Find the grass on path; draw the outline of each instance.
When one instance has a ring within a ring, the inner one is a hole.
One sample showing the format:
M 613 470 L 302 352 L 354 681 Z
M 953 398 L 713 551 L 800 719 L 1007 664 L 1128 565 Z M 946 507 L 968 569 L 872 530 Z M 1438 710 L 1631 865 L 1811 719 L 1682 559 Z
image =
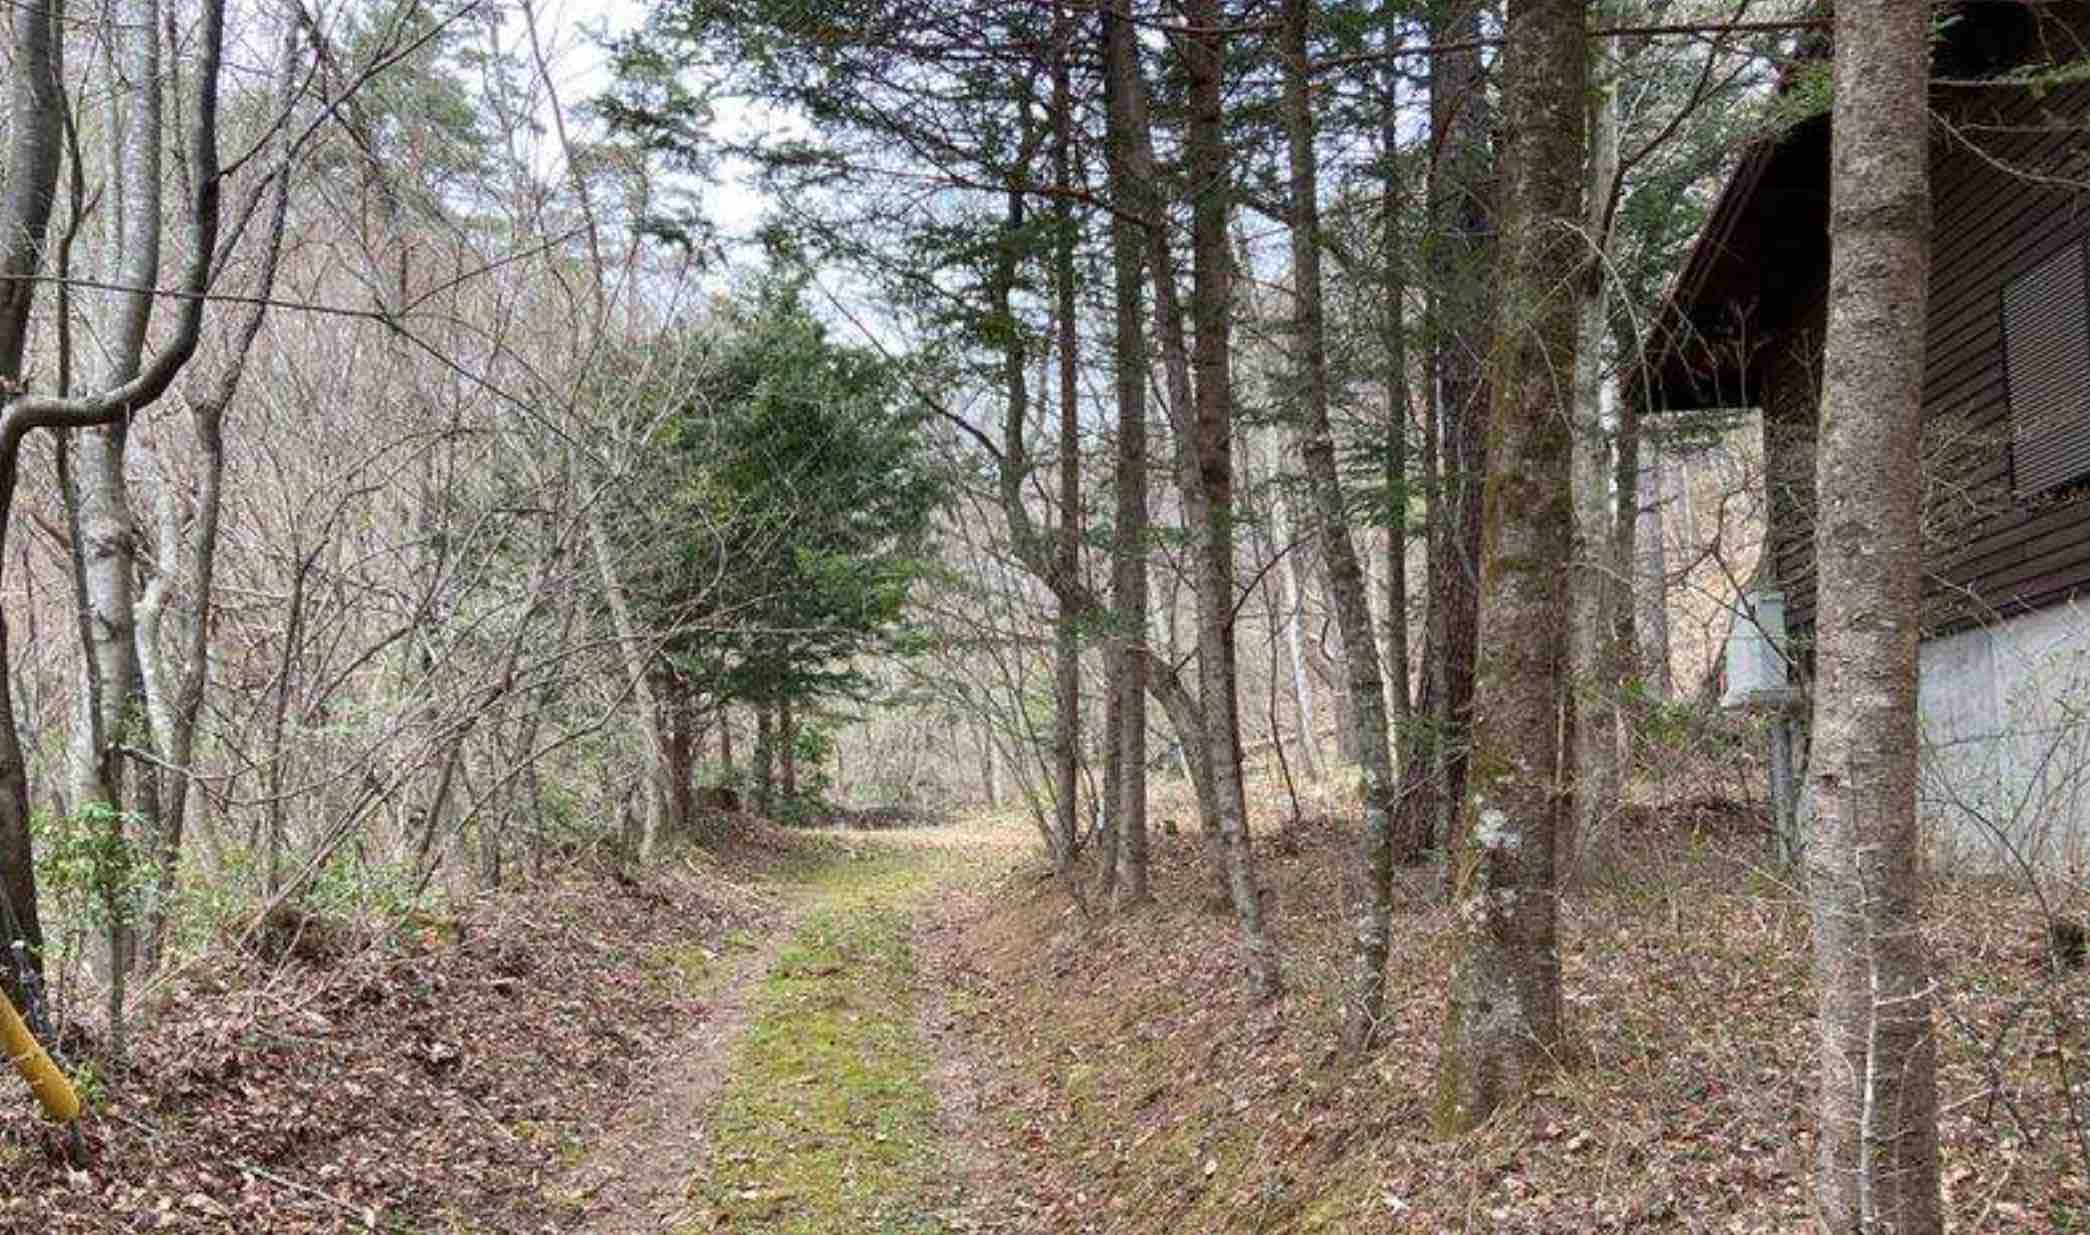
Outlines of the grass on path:
M 909 941 L 911 906 L 952 871 L 951 855 L 929 849 L 878 848 L 847 853 L 792 872 L 812 903 L 755 996 L 754 1015 L 711 1123 L 710 1152 L 692 1188 L 708 1216 L 684 1232 L 716 1230 L 758 1235 L 943 1235 L 956 1190 L 941 1165 L 935 1098 L 926 1080 L 931 1057 L 916 1031 Z

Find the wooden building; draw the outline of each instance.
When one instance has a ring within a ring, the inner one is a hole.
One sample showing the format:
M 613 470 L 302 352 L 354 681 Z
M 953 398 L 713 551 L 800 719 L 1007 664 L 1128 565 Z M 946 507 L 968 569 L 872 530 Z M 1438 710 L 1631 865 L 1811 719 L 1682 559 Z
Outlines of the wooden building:
M 1962 5 L 1945 28 L 1934 75 L 1932 266 L 1924 394 L 1926 586 L 1922 695 L 1926 807 L 1942 856 L 1991 863 L 2019 856 L 2063 864 L 2090 857 L 2090 70 L 2090 2 L 1986 3 Z M 1761 582 L 1783 593 L 1802 683 L 1814 610 L 1812 523 L 1815 425 L 1827 296 L 1829 119 L 1823 114 L 1751 148 L 1723 192 L 1656 325 L 1634 394 L 1655 410 L 1755 407 L 1763 413 L 1768 541 Z

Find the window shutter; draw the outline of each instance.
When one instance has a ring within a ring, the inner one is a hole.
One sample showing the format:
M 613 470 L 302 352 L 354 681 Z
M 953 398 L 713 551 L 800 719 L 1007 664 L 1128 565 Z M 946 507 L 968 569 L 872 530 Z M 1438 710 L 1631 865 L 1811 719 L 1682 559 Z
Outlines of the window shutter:
M 2006 374 L 2012 429 L 2012 487 L 2018 499 L 2029 499 L 2090 471 L 2090 269 L 2086 269 L 2085 246 L 2078 241 L 2007 285 L 2002 297 Z

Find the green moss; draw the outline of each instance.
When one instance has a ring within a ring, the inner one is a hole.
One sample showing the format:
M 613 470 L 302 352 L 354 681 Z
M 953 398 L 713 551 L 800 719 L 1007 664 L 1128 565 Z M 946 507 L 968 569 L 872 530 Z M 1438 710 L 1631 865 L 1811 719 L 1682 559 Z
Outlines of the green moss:
M 819 899 L 783 949 L 756 996 L 755 1013 L 711 1128 L 711 1151 L 694 1184 L 709 1213 L 690 1231 L 727 1229 L 752 1235 L 849 1235 L 937 1235 L 950 1229 L 943 1206 L 952 1193 L 941 1164 L 935 1100 L 926 1080 L 931 1058 L 914 1029 L 909 901 L 933 874 L 916 855 L 879 854 L 802 870 L 797 876 Z
M 656 982 L 681 994 L 693 996 L 700 994 L 715 982 L 718 972 L 717 955 L 704 945 L 693 943 L 685 946 L 672 948 L 654 957 L 647 966 L 649 974 Z

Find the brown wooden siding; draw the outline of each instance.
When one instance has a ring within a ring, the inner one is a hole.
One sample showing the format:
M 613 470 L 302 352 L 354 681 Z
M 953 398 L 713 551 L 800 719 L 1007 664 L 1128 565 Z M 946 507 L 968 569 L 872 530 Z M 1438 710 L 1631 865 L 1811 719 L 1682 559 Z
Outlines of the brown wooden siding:
M 2011 496 L 2009 399 L 2004 373 L 2001 300 L 2005 285 L 2067 246 L 2090 236 L 2090 83 L 2056 90 L 2039 97 L 2024 88 L 1962 93 L 1946 101 L 1957 120 L 1952 135 L 1939 137 L 1933 156 L 1933 246 L 1925 387 L 1927 588 L 1926 627 L 1933 634 L 2055 603 L 2090 588 L 2090 485 L 2024 503 Z M 1801 466 L 1798 450 L 1779 450 L 1777 435 L 1811 437 L 1812 373 L 1801 367 L 1764 365 L 1761 391 L 1775 485 L 1784 484 L 1791 500 L 1773 502 L 1774 558 L 1794 629 L 1805 630 L 1813 621 L 1811 484 L 1778 479 L 1778 469 Z M 1801 334 L 1821 328 L 1819 311 L 1801 324 Z
M 1952 135 L 1941 137 L 1934 154 L 1934 236 L 1924 411 L 1927 437 L 1932 441 L 1929 509 L 1934 529 L 1928 625 L 1941 630 L 2061 601 L 2090 582 L 2090 505 L 2066 496 L 2023 503 L 2012 496 L 2010 481 L 2010 406 L 2004 371 L 2002 297 L 2004 286 L 2090 234 L 2090 166 L 2083 161 L 2085 124 L 2090 124 L 2090 86 L 2075 85 L 2038 96 L 2026 89 L 1982 91 L 1958 102 Z

